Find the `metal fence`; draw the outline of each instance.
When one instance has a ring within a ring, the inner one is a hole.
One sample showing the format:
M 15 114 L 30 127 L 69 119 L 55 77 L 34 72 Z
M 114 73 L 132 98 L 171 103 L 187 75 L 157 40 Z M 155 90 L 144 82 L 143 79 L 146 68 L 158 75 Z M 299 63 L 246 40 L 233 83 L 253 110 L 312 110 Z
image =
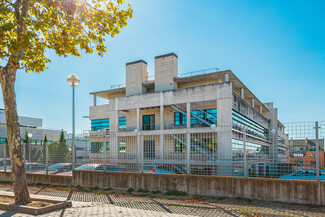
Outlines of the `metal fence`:
M 72 163 L 78 169 L 89 170 L 124 171 L 177 174 L 211 175 L 272 178 L 311 180 L 325 181 L 325 158 L 324 153 L 325 121 L 286 123 L 284 133 L 282 129 L 270 130 L 269 134 L 263 134 L 246 125 L 234 121 L 231 131 L 223 131 L 215 126 L 207 127 L 198 126 L 189 128 L 179 128 L 165 127 L 163 131 L 150 127 L 146 130 L 141 130 L 113 132 L 106 130 L 91 131 L 88 135 L 92 147 L 76 145 L 76 161 L 72 162 L 72 150 L 70 146 L 62 143 L 55 142 L 38 145 L 32 144 L 23 144 L 23 150 L 26 162 L 26 172 L 63 175 L 72 175 Z M 4 157 L 0 159 L 0 170 L 10 171 L 10 163 L 7 145 L 3 145 L 0 149 Z M 283 133 L 282 137 L 276 135 Z

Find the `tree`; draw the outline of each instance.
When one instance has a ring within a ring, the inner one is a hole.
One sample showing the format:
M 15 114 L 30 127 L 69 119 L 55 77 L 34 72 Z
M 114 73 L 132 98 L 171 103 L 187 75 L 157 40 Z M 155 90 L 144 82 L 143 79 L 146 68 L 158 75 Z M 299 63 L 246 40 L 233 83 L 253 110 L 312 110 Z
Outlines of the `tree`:
M 85 53 L 93 53 L 95 49 L 100 57 L 108 50 L 104 44 L 105 36 L 114 36 L 120 32 L 122 28 L 127 25 L 127 20 L 133 16 L 133 11 L 130 5 L 124 7 L 124 0 L 93 0 L 90 2 L 86 0 L 0 0 L 0 60 L 5 61 L 4 65 L 0 64 L 0 81 L 3 95 L 7 129 L 7 133 L 12 170 L 13 187 L 16 204 L 26 204 L 31 201 L 29 195 L 27 186 L 20 134 L 16 102 L 15 88 L 14 88 L 17 70 L 23 69 L 27 72 L 34 72 L 39 73 L 47 69 L 46 64 L 51 61 L 45 55 L 46 51 L 52 49 L 60 56 L 66 57 L 70 55 L 80 57 L 80 50 L 85 51 Z
M 68 161 L 69 152 L 68 145 L 67 147 L 66 143 L 61 143 L 56 141 L 52 141 L 48 146 L 48 150 L 49 154 L 48 156 L 49 158 L 49 162 L 54 163 L 64 163 Z
M 65 136 L 65 135 L 63 130 L 60 131 L 59 139 L 59 143 L 64 144 L 66 144 L 67 139 L 66 141 Z

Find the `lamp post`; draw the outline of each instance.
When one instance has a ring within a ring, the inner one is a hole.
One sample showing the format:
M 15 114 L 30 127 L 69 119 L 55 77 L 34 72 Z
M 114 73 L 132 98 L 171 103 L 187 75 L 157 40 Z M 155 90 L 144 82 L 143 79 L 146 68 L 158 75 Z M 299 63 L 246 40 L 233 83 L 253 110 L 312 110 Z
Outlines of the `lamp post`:
M 67 79 L 68 84 L 71 86 L 72 86 L 72 170 L 76 169 L 75 168 L 75 111 L 74 94 L 74 87 L 78 85 L 80 82 L 80 81 L 79 77 L 75 74 L 70 74 Z
M 28 133 L 28 136 L 29 140 L 27 146 L 28 144 L 28 158 L 29 162 L 32 162 L 31 155 L 31 143 L 32 133 Z

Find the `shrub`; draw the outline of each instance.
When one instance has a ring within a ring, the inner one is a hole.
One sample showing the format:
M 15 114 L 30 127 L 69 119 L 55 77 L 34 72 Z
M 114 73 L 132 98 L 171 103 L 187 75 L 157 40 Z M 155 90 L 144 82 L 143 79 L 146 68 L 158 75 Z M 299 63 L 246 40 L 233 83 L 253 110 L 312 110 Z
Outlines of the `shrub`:
M 135 191 L 134 190 L 133 188 L 129 188 L 127 191 L 128 194 L 130 194 Z

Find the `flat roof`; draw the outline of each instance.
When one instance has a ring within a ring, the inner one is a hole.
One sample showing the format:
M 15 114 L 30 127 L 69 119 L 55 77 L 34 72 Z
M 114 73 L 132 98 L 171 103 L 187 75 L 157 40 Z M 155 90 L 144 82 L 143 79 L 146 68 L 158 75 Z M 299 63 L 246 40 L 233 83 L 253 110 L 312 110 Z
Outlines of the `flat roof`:
M 239 92 L 240 94 L 240 88 L 244 88 L 245 99 L 254 99 L 255 106 L 262 106 L 262 108 L 263 112 L 268 111 L 269 111 L 267 107 L 245 86 L 231 70 L 218 71 L 216 70 L 215 72 L 185 77 L 175 77 L 173 80 L 179 84 L 187 84 L 196 82 L 214 80 L 218 80 L 218 79 L 223 82 L 225 74 L 229 74 L 229 80 L 232 84 L 233 91 L 235 92 Z M 125 87 L 121 88 L 114 89 L 95 92 L 91 92 L 90 95 L 94 95 L 102 98 L 109 99 L 115 98 L 118 97 L 122 97 L 126 95 L 126 88 Z M 150 81 L 146 81 L 143 85 L 150 88 L 154 88 L 154 80 Z

